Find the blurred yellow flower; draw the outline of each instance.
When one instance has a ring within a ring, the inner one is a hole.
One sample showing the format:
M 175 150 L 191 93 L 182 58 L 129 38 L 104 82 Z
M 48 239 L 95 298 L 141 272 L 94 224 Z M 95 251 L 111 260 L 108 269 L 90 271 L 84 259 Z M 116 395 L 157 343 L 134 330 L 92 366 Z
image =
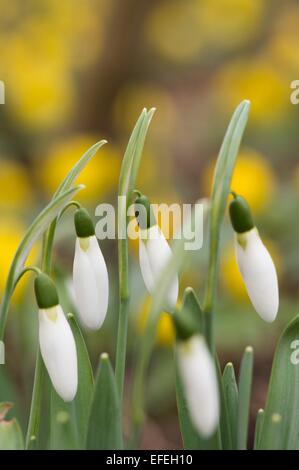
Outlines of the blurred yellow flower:
M 53 194 L 67 173 L 81 156 L 96 142 L 96 137 L 88 135 L 75 135 L 57 143 L 50 150 L 43 160 L 36 160 L 36 170 L 41 181 L 42 187 L 45 188 L 49 195 Z M 110 193 L 116 191 L 120 166 L 120 155 L 117 149 L 107 144 L 101 148 L 92 160 L 83 171 L 78 179 L 78 183 L 84 184 L 87 188 L 78 194 L 78 198 L 84 202 L 102 202 L 102 198 Z
M 70 116 L 75 99 L 76 75 L 76 67 L 81 69 L 97 60 L 101 52 L 104 20 L 108 6 L 108 0 L 87 0 L 83 2 L 62 2 L 58 0 L 43 0 L 42 4 L 37 0 L 29 0 L 26 7 L 20 2 L 12 2 L 8 0 L 2 0 L 1 7 L 0 30 L 0 52 L 1 56 L 0 71 L 1 77 L 7 84 L 7 104 L 12 114 L 22 126 L 38 131 L 59 126 Z
M 121 89 L 114 104 L 114 115 L 116 124 L 119 129 L 127 133 L 131 131 L 139 114 L 144 107 L 150 108 L 155 107 L 157 110 L 152 121 L 150 131 L 151 138 L 155 137 L 160 139 L 168 137 L 174 133 L 178 125 L 179 116 L 175 102 L 171 94 L 164 88 L 155 84 L 145 83 L 143 84 L 132 84 Z
M 252 149 L 243 149 L 240 153 L 237 159 L 237 163 L 233 175 L 231 186 L 232 190 L 246 198 L 254 213 L 257 213 L 263 211 L 271 201 L 275 188 L 275 178 L 273 170 L 263 155 Z M 205 170 L 204 173 L 203 185 L 207 194 L 210 192 L 215 162 L 214 160 L 213 163 L 208 165 Z
M 149 45 L 163 57 L 177 63 L 185 63 L 196 62 L 204 54 L 235 49 L 248 44 L 261 31 L 262 21 L 265 10 L 265 0 L 255 2 L 251 0 L 187 0 L 174 0 L 158 3 L 149 17 L 146 32 L 146 37 Z
M 26 230 L 26 228 L 21 220 L 12 216 L 1 217 L 0 224 L 0 258 L 1 262 L 0 277 L 0 296 L 2 296 L 6 283 L 7 277 L 11 263 L 20 242 Z M 30 276 L 24 276 L 17 286 L 13 298 L 14 301 L 19 301 L 21 298 Z M 33 248 L 29 256 L 27 264 L 31 264 L 36 259 L 37 249 Z
M 234 247 L 231 243 L 225 250 L 221 258 L 220 281 L 222 287 L 225 292 L 233 298 L 241 302 L 250 303 L 243 280 L 239 271 L 236 260 Z M 270 240 L 265 240 L 263 236 L 263 242 L 271 255 L 277 270 L 278 277 L 280 277 L 282 273 L 282 260 L 277 246 Z
M 74 99 L 74 89 L 72 81 L 65 67 L 54 63 L 38 60 L 33 54 L 32 57 L 24 55 L 22 46 L 19 50 L 10 49 L 13 65 L 10 69 L 6 80 L 8 84 L 7 93 L 7 100 L 12 106 L 12 112 L 21 125 L 37 130 L 52 127 L 57 127 L 66 120 L 70 113 Z
M 275 21 L 273 34 L 270 35 L 268 44 L 266 48 L 266 51 L 276 65 L 280 68 L 281 72 L 286 75 L 289 81 L 293 79 L 297 78 L 297 74 L 299 65 L 299 58 L 298 54 L 299 46 L 298 28 L 299 16 L 299 7 L 294 3 L 286 3 L 287 7 L 281 10 Z M 294 74 L 292 78 L 289 75 Z
M 202 47 L 200 20 L 198 13 L 198 0 L 173 0 L 170 2 L 159 2 L 149 17 L 146 29 L 146 37 L 149 44 L 162 56 L 174 62 L 183 63 L 193 62 L 199 57 Z
M 28 209 L 28 206 L 32 203 L 33 197 L 32 185 L 31 185 L 26 171 L 22 164 L 12 159 L 11 160 L 5 159 L 0 159 L 0 204 L 1 210 L 6 209 Z
M 171 316 L 168 312 L 162 312 L 158 321 L 156 333 L 156 341 L 158 345 L 166 347 L 170 347 L 174 343 L 175 339 L 175 331 Z M 137 327 L 138 331 L 142 334 L 145 330 L 149 315 L 151 306 L 151 300 L 148 296 L 143 303 L 137 317 Z
M 221 69 L 215 83 L 219 102 L 229 113 L 242 99 L 249 99 L 251 102 L 250 123 L 265 127 L 270 127 L 282 121 L 286 116 L 289 111 L 289 97 L 290 93 L 289 86 L 289 79 L 282 74 L 280 70 L 266 60 L 265 56 L 258 59 L 234 62 Z
M 201 23 L 200 26 L 202 35 L 208 47 L 219 51 L 239 48 L 245 45 L 259 33 L 261 29 L 261 22 L 265 8 L 265 0 L 256 1 L 248 0 L 198 0 Z

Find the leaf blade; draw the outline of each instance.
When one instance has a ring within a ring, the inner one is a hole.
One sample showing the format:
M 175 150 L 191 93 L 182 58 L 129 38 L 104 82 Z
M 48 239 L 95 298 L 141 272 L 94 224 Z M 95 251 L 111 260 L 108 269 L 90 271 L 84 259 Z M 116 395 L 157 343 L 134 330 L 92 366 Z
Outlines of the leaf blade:
M 272 415 L 279 414 L 282 418 L 280 428 L 281 431 L 279 439 L 276 443 L 279 448 L 291 450 L 299 448 L 299 369 L 298 365 L 292 359 L 292 354 L 297 354 L 293 350 L 294 342 L 298 340 L 299 334 L 299 315 L 297 315 L 286 327 L 281 336 L 277 346 L 273 362 L 263 424 L 261 432 L 261 436 L 258 449 L 272 449 L 272 443 L 270 438 L 272 423 Z
M 65 191 L 72 186 L 76 179 L 79 175 L 84 169 L 91 159 L 101 147 L 107 143 L 107 140 L 101 140 L 93 145 L 88 149 L 71 169 L 65 177 L 54 194 L 53 199 L 54 199 L 59 195 Z
M 117 450 L 122 449 L 122 428 L 120 408 L 119 398 L 114 374 L 107 354 L 103 353 L 101 356 L 96 380 L 94 394 L 91 409 L 87 437 L 87 450 Z
M 237 448 L 240 450 L 244 450 L 247 446 L 248 426 L 249 416 L 250 400 L 252 380 L 253 364 L 253 350 L 250 346 L 246 348 L 242 358 L 240 369 L 239 380 L 239 386 L 238 415 L 238 425 Z
M 232 444 L 232 449 L 236 449 L 237 443 L 237 435 L 238 413 L 238 389 L 235 376 L 234 368 L 232 363 L 228 363 L 225 367 L 223 374 L 222 381 L 223 385 L 224 397 L 228 414 Z
M 24 440 L 22 432 L 18 422 L 14 416 L 12 419 L 8 420 L 5 419 L 7 414 L 12 407 L 12 404 L 7 402 L 0 403 L 0 450 L 24 450 Z

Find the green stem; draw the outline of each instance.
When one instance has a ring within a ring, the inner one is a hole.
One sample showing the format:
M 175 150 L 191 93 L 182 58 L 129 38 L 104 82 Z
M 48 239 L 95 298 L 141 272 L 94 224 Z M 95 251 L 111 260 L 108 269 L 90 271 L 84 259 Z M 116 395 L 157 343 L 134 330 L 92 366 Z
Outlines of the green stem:
M 46 376 L 45 371 L 45 367 L 41 355 L 39 346 L 36 359 L 35 371 L 29 418 L 26 439 L 26 449 L 30 448 L 31 444 L 37 442 L 39 433 L 42 402 L 42 392 L 44 385 Z M 42 270 L 49 275 L 51 272 L 52 255 L 54 239 L 56 227 L 56 219 L 51 224 L 43 237 L 42 258 Z
M 137 357 L 137 361 L 133 380 L 132 391 L 132 400 L 131 425 L 130 436 L 128 445 L 129 449 L 137 449 L 141 428 L 144 418 L 144 414 L 145 376 L 150 358 L 151 352 L 153 348 L 155 340 L 155 334 L 160 311 L 154 304 L 149 315 L 149 320 L 144 334 L 142 337 L 142 347 L 137 351 L 141 351 Z
M 204 304 L 203 312 L 204 312 L 205 327 L 206 337 L 210 350 L 213 351 L 214 347 L 214 305 L 216 297 L 217 284 L 218 268 L 218 255 L 219 247 L 218 236 L 216 237 L 210 234 L 210 241 L 209 262 L 207 280 L 207 285 L 205 293 Z
M 39 348 L 38 348 L 36 360 L 34 380 L 30 413 L 28 426 L 26 438 L 26 448 L 27 450 L 31 449 L 37 442 L 37 438 L 39 433 L 40 423 L 40 413 L 42 402 L 42 391 L 45 378 L 45 369 Z
M 78 209 L 81 209 L 82 205 L 77 201 L 73 200 L 66 204 L 62 210 L 59 215 L 58 220 L 60 220 L 63 215 L 69 208 L 74 206 L 75 207 Z
M 119 239 L 118 244 L 119 268 L 119 318 L 117 339 L 115 372 L 116 378 L 116 382 L 119 394 L 120 403 L 122 407 L 125 372 L 126 352 L 127 338 L 129 306 L 129 290 L 128 267 L 128 241 L 126 237 L 125 239 Z

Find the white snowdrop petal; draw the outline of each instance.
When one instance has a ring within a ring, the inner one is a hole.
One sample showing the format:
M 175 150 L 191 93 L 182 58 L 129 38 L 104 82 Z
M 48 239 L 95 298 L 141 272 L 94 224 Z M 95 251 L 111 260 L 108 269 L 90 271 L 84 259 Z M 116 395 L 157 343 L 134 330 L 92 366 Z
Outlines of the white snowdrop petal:
M 61 398 L 67 402 L 73 400 L 76 394 L 78 382 L 77 355 L 75 341 L 69 324 L 59 304 L 58 306 L 48 309 L 39 311 L 39 339 L 41 354 L 54 388 Z
M 151 265 L 149 260 L 148 253 L 146 245 L 146 242 L 140 238 L 139 245 L 139 257 L 140 267 L 143 279 L 148 292 L 152 292 L 154 288 L 154 280 Z
M 139 250 L 140 262 L 141 270 L 145 284 L 150 293 L 153 291 L 155 284 L 158 280 L 163 270 L 169 261 L 172 255 L 172 252 L 162 232 L 158 226 L 154 225 L 148 229 L 148 238 L 145 240 L 140 239 Z M 176 275 L 169 287 L 165 308 L 171 311 L 175 309 L 178 296 L 179 286 L 178 278 Z
M 89 257 L 86 251 L 81 249 L 79 239 L 77 239 L 76 242 L 75 254 L 73 266 L 73 281 L 79 318 L 82 325 L 89 329 L 98 329 L 101 325 L 104 319 L 102 316 L 100 294 L 99 287 L 95 273 Z
M 244 281 L 248 295 L 255 309 L 262 319 L 268 322 L 272 322 L 276 317 L 279 305 L 279 293 L 277 276 L 275 267 L 271 257 L 268 251 L 262 242 L 256 229 L 255 228 L 241 235 L 244 239 L 244 243 L 238 242 L 237 235 L 235 239 L 236 256 L 239 269 Z
M 220 408 L 217 377 L 214 362 L 203 337 L 198 335 L 193 337 L 189 340 L 178 345 L 178 365 L 190 417 L 196 429 L 202 436 L 207 437 L 211 436 L 216 429 L 219 421 Z
M 99 297 L 100 297 L 99 314 L 101 318 L 101 326 L 105 319 L 108 307 L 109 297 L 109 281 L 107 267 L 101 250 L 97 240 L 95 236 L 91 236 L 89 240 L 89 247 L 87 250 L 87 254 L 95 275 L 96 283 L 98 287 Z

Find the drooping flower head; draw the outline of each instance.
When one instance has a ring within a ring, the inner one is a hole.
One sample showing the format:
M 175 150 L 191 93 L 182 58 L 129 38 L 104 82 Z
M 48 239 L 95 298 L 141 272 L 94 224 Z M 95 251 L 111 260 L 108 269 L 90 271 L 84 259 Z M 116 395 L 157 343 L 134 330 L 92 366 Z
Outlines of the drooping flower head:
M 50 277 L 43 273 L 36 276 L 34 285 L 36 298 L 39 309 L 39 341 L 41 353 L 44 362 L 54 388 L 60 397 L 67 402 L 73 400 L 76 394 L 78 381 L 78 372 L 76 347 L 73 335 L 69 324 L 60 305 L 56 288 Z
M 189 307 L 195 296 L 194 292 L 189 288 L 185 293 L 183 305 L 180 310 L 175 312 L 174 318 L 177 337 L 177 342 L 176 353 L 178 365 L 178 369 L 189 414 L 190 419 L 198 433 L 203 437 L 208 438 L 215 432 L 219 422 L 220 410 L 220 405 L 217 376 L 214 358 L 210 352 L 201 330 L 202 328 L 201 321 L 197 311 Z
M 74 220 L 77 237 L 76 241 L 75 252 L 73 267 L 73 282 L 79 318 L 82 325 L 88 329 L 93 330 L 99 329 L 102 325 L 105 319 L 108 307 L 109 293 L 109 286 L 108 273 L 105 261 L 95 235 L 94 225 L 89 214 L 86 209 L 82 208 L 76 211 Z
M 268 251 L 261 240 L 257 229 L 254 224 L 251 212 L 247 202 L 243 197 L 233 193 L 234 199 L 230 204 L 229 210 L 231 222 L 235 233 L 235 249 L 238 266 L 246 287 L 247 292 L 252 303 L 255 309 L 262 319 L 268 322 L 272 322 L 276 317 L 279 305 L 279 296 L 278 283 L 276 271 L 273 261 Z
M 139 226 L 139 259 L 142 276 L 146 287 L 149 293 L 152 294 L 161 274 L 172 256 L 172 252 L 165 238 L 156 221 L 150 202 L 146 196 L 140 195 L 135 201 L 135 213 Z M 171 281 L 169 286 L 168 293 L 165 300 L 165 311 L 173 312 L 177 302 L 179 286 L 177 274 Z

